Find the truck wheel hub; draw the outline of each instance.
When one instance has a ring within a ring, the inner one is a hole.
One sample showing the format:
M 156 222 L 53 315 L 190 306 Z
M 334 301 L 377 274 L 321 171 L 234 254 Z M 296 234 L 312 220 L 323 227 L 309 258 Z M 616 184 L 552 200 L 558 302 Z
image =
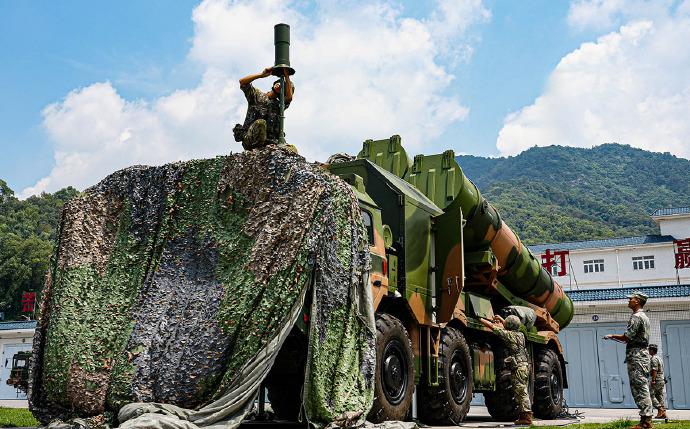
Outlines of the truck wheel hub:
M 400 403 L 403 398 L 406 389 L 407 381 L 407 375 L 405 371 L 407 366 L 400 346 L 395 342 L 391 342 L 386 347 L 383 358 L 382 373 L 382 378 L 384 390 L 387 400 L 393 405 Z
M 550 376 L 550 378 L 551 394 L 555 404 L 560 404 L 561 400 L 561 394 L 562 390 L 560 386 L 560 382 L 556 374 L 552 373 Z
M 449 372 L 449 378 L 452 396 L 457 403 L 461 403 L 464 401 L 467 389 L 466 385 L 467 381 L 466 372 L 462 360 L 462 356 L 456 352 L 453 355 Z

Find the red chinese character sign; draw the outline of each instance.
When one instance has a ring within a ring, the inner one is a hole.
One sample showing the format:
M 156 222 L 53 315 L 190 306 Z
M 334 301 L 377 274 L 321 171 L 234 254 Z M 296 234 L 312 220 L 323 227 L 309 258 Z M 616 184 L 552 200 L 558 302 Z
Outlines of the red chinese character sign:
M 545 254 L 541 255 L 542 261 L 542 265 L 549 273 L 553 273 L 553 268 L 555 264 L 559 271 L 554 275 L 559 276 L 566 276 L 566 256 L 570 254 L 568 250 L 557 250 L 552 253 L 551 249 L 546 249 Z
M 690 268 L 690 237 L 682 240 L 673 240 L 676 247 L 675 260 L 675 268 L 677 269 Z
M 22 297 L 22 308 L 23 306 L 22 312 L 33 312 L 34 310 L 36 298 L 36 293 L 34 292 L 23 292 Z

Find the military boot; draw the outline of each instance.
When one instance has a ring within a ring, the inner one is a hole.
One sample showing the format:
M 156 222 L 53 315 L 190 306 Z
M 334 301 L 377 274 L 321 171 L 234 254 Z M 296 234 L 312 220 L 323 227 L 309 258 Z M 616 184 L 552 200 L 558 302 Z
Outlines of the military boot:
M 649 429 L 653 428 L 652 421 L 652 416 L 645 416 L 644 419 L 643 428 L 648 429 Z
M 653 428 L 652 423 L 652 417 L 650 416 L 641 416 L 640 422 L 636 425 L 630 428 L 631 429 L 649 429 Z
M 663 406 L 658 408 L 658 412 L 656 416 L 653 418 L 660 419 L 668 419 L 665 408 Z
M 531 425 L 532 423 L 532 413 L 533 412 L 529 411 L 528 412 L 524 412 L 520 413 L 518 420 L 515 421 L 514 424 L 519 425 Z

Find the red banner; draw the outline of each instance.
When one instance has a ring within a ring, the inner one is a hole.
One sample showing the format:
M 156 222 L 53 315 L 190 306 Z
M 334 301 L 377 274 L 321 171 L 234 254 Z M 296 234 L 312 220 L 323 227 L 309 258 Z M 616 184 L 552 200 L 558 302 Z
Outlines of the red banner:
M 36 293 L 34 292 L 23 292 L 22 297 L 22 305 L 23 307 L 22 312 L 33 312 L 34 310 L 36 298 Z
M 690 237 L 682 240 L 673 240 L 676 247 L 675 258 L 675 268 L 677 269 L 690 268 Z

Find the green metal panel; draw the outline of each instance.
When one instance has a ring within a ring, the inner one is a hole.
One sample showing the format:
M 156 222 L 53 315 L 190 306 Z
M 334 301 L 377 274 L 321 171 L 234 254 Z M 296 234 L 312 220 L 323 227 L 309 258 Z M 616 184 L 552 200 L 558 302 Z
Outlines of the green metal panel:
M 463 287 L 464 271 L 463 230 L 463 218 L 460 206 L 447 209 L 445 213 L 434 218 L 435 239 L 436 281 L 436 292 L 437 322 L 444 323 L 452 320 L 455 306 Z
M 467 296 L 470 302 L 472 310 L 472 314 L 477 317 L 481 318 L 485 318 L 490 320 L 494 318 L 493 308 L 491 302 L 488 298 L 472 293 L 466 293 Z
M 473 377 L 474 391 L 493 391 L 495 388 L 495 382 L 496 378 L 494 353 L 487 348 L 478 348 L 472 348 Z
M 366 140 L 363 144 L 363 148 L 357 156 L 360 159 L 367 159 L 378 166 L 400 178 L 405 177 L 410 166 L 410 161 L 405 150 L 401 144 L 401 139 L 399 135 L 395 135 L 390 138 L 382 140 Z
M 393 255 L 387 255 L 388 259 L 388 282 L 389 280 L 388 287 L 390 292 L 396 292 L 398 285 L 398 260 L 397 256 Z
M 332 173 L 352 181 L 355 176 L 361 177 L 367 194 L 381 210 L 382 223 L 390 227 L 393 238 L 393 247 L 387 251 L 388 257 L 397 256 L 397 285 L 389 285 L 389 290 L 399 290 L 407 299 L 416 316 L 423 321 L 432 313 L 431 303 L 432 293 L 429 289 L 429 263 L 431 240 L 431 218 L 443 214 L 442 210 L 416 188 L 399 177 L 367 159 L 358 159 L 354 161 L 332 164 L 328 167 Z M 385 157 L 380 160 L 385 164 Z M 391 266 L 389 258 L 389 271 Z
M 431 240 L 431 218 L 429 213 L 420 209 L 405 198 L 405 235 L 406 239 L 405 252 L 405 264 L 406 286 L 408 298 L 414 291 L 424 295 L 426 304 L 430 305 L 431 292 L 428 288 L 429 260 L 429 256 Z

